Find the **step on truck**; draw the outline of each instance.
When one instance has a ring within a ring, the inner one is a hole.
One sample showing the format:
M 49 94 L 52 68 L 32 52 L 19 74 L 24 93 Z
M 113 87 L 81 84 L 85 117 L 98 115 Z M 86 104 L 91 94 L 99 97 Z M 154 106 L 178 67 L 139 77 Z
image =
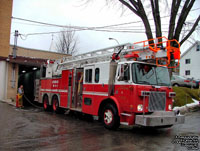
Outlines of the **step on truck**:
M 169 75 L 168 68 L 173 68 L 179 65 L 180 53 L 180 44 L 175 40 L 169 40 L 164 37 L 148 40 L 131 44 L 132 43 L 123 44 L 74 56 L 63 58 L 53 61 L 49 61 L 46 65 L 46 77 L 37 80 L 37 94 L 36 101 L 42 103 L 45 111 L 52 110 L 55 112 L 59 112 L 65 110 L 71 110 L 80 112 L 98 117 L 103 123 L 106 128 L 111 129 L 115 129 L 121 125 L 136 125 L 148 127 L 168 127 L 177 124 L 184 123 L 184 115 L 179 115 L 172 110 L 173 106 L 173 98 L 176 96 L 172 89 Z

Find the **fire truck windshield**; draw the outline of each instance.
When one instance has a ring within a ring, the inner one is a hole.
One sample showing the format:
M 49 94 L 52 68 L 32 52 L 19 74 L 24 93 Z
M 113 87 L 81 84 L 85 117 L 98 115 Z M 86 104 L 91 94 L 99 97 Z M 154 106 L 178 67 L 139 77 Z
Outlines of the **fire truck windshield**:
M 133 82 L 137 84 L 153 85 L 164 86 L 171 86 L 171 84 L 169 76 L 168 69 L 165 67 L 160 67 L 155 65 L 139 63 L 133 63 L 132 66 L 132 74 Z

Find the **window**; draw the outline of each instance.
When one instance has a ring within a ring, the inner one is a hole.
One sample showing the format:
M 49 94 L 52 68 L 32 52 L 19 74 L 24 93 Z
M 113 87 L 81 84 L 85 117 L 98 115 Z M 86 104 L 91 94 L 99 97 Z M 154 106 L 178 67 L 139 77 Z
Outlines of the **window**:
M 190 59 L 185 59 L 185 64 L 190 64 Z
M 118 72 L 118 81 L 126 81 L 130 80 L 130 70 L 129 72 L 130 68 L 129 70 L 129 64 L 125 63 L 126 64 L 121 64 Z
M 85 82 L 88 83 L 92 83 L 92 69 L 86 69 L 85 72 Z
M 132 74 L 133 82 L 138 84 L 151 85 L 168 86 L 172 85 L 171 84 L 169 76 L 168 69 L 165 67 L 161 67 L 149 64 L 137 63 L 133 63 L 132 66 Z
M 185 73 L 185 75 L 190 75 L 190 70 L 186 70 Z
M 129 66 L 130 65 L 126 64 L 124 66 L 124 80 L 126 81 L 130 80 L 130 77 Z
M 200 45 L 197 45 L 197 47 L 196 51 L 200 51 Z
M 95 83 L 98 83 L 99 81 L 100 74 L 100 70 L 101 69 L 97 68 L 95 70 Z

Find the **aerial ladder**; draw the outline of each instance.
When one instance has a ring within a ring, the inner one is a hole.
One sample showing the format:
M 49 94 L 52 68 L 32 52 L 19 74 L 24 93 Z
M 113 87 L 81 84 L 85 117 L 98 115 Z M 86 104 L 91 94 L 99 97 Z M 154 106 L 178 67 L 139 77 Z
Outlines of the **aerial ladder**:
M 55 61 L 48 61 L 46 73 L 46 77 L 59 76 L 61 73 L 63 69 L 70 68 L 77 68 L 82 66 L 86 64 L 96 63 L 97 62 L 109 61 L 118 62 L 116 61 L 131 60 L 149 62 L 154 63 L 158 66 L 165 66 L 169 68 L 175 68 L 179 66 L 180 58 L 180 45 L 178 41 L 174 39 L 173 40 L 169 40 L 165 37 L 160 37 L 152 39 L 138 42 L 134 43 L 127 43 L 114 46 L 81 54 L 74 56 L 68 57 L 64 57 Z

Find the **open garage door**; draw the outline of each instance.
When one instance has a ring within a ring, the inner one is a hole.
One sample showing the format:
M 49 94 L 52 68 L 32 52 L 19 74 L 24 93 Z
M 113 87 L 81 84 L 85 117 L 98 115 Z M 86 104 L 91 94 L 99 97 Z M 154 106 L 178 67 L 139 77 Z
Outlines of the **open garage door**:
M 39 68 L 35 66 L 19 65 L 18 86 L 23 85 L 24 87 L 24 95 L 28 98 L 32 103 L 34 99 L 34 85 L 35 79 L 39 79 L 40 77 L 40 68 Z M 27 100 L 25 98 L 24 100 L 24 105 L 28 105 L 29 104 Z

